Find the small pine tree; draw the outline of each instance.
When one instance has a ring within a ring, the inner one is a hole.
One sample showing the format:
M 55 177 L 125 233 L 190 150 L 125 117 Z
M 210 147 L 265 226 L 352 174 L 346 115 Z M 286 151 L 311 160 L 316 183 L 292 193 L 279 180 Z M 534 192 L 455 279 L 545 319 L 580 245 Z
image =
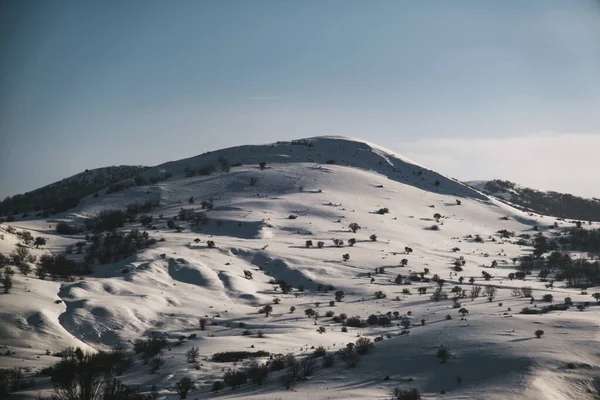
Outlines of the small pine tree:
M 6 267 L 3 274 L 2 281 L 4 292 L 6 294 L 10 293 L 10 289 L 11 290 L 13 286 L 12 275 L 13 271 L 10 267 Z

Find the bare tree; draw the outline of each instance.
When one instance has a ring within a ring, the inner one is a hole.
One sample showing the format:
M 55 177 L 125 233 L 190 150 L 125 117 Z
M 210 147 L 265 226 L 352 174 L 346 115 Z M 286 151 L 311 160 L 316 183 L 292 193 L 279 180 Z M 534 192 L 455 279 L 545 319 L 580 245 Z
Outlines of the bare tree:
M 180 399 L 187 399 L 187 396 L 188 392 L 194 389 L 194 384 L 191 378 L 187 377 L 182 377 L 176 384 L 176 388 L 177 392 L 179 395 Z
M 470 293 L 470 298 L 473 300 L 479 296 L 481 292 L 482 288 L 481 286 L 472 286 Z
M 485 288 L 484 292 L 489 302 L 492 302 L 495 297 L 496 297 L 497 291 L 496 287 L 492 285 L 487 285 Z

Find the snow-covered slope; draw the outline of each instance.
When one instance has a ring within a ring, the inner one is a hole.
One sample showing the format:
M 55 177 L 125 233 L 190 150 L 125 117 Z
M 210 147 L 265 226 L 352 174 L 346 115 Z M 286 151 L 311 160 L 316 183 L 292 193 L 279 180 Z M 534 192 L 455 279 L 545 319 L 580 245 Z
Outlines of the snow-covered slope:
M 553 191 L 542 191 L 522 186 L 509 181 L 497 180 L 491 180 L 489 181 L 472 181 L 466 182 L 466 184 L 487 194 L 508 202 L 518 207 L 546 215 L 551 215 L 559 217 L 583 220 L 584 221 L 600 221 L 600 200 L 595 198 L 584 198 L 566 193 L 561 193 Z
M 197 384 L 190 398 L 257 399 L 388 399 L 392 387 L 417 387 L 426 398 L 463 398 L 592 399 L 597 393 L 600 357 L 600 309 L 558 311 L 542 315 L 522 315 L 518 312 L 531 301 L 510 295 L 513 288 L 533 286 L 536 298 L 551 292 L 558 303 L 568 296 L 577 304 L 592 298 L 557 282 L 552 289 L 531 277 L 525 281 L 507 280 L 514 267 L 512 258 L 530 253 L 531 248 L 500 237 L 498 229 L 530 234 L 534 226 L 549 227 L 555 220 L 523 212 L 386 150 L 355 139 L 321 136 L 292 143 L 231 148 L 157 166 L 144 172 L 145 179 L 170 172 L 172 176 L 159 182 L 85 199 L 82 204 L 54 219 L 10 223 L 16 228 L 49 238 L 47 246 L 30 251 L 37 256 L 69 246 L 84 238 L 85 234 L 61 237 L 52 231 L 58 219 L 78 224 L 102 211 L 151 200 L 161 204 L 150 212 L 154 219 L 151 235 L 166 240 L 119 262 L 96 266 L 93 274 L 75 282 L 54 282 L 16 273 L 12 293 L 0 295 L 0 342 L 16 354 L 0 358 L 0 367 L 20 366 L 35 370 L 58 361 L 44 351 L 56 352 L 68 346 L 105 350 L 120 343 L 129 346 L 137 339 L 156 333 L 173 342 L 164 355 L 166 363 L 155 375 L 140 361 L 120 378 L 127 384 L 140 385 L 143 391 L 156 384 L 163 398 L 176 398 L 175 383 L 186 375 Z M 209 388 L 234 364 L 210 361 L 213 353 L 238 350 L 307 355 L 319 344 L 334 352 L 360 336 L 384 339 L 352 369 L 339 359 L 331 369 L 318 366 L 315 373 L 286 392 L 279 382 L 280 372 L 273 372 L 265 385 L 248 384 L 213 395 Z M 437 283 L 414 281 L 409 285 L 394 283 L 399 273 L 404 279 L 427 270 L 445 280 L 448 293 L 454 286 L 470 291 L 469 277 L 474 277 L 477 284 L 492 284 L 499 290 L 495 300 L 461 298 L 462 307 L 468 308 L 468 317 L 463 321 L 450 300 L 434 302 L 429 298 Z M 182 232 L 167 228 L 167 222 L 183 208 L 201 209 L 201 201 L 213 202 L 206 224 L 195 226 L 179 220 Z M 392 312 L 392 326 L 348 327 L 346 332 L 326 314 L 367 317 Z M 0 243 L 0 252 L 8 254 L 17 242 L 15 235 L 6 233 Z M 442 344 L 454 354 L 447 364 L 441 364 L 435 354 Z M 200 349 L 199 363 L 186 363 L 184 353 L 195 345 Z M 212 163 L 218 170 L 205 176 L 189 173 Z M 49 383 L 40 378 L 39 387 L 22 393 L 36 397 L 39 389 L 49 390 Z M 274 282 L 283 280 L 295 288 L 285 295 Z M 410 334 L 402 334 L 401 317 L 411 320 Z M 270 303 L 274 311 L 268 318 L 257 310 Z M 345 299 L 330 305 L 337 290 L 344 290 Z M 305 317 L 307 308 L 320 312 L 318 320 Z M 466 262 L 457 273 L 452 264 L 462 256 Z M 204 332 L 198 325 L 202 317 L 210 322 Z M 355 221 L 362 228 L 354 233 L 347 227 Z M 545 331 L 544 339 L 533 338 L 537 328 Z M 566 370 L 567 362 L 587 367 Z M 482 280 L 482 270 L 492 274 L 491 281 Z M 136 221 L 123 229 L 143 228 Z M 332 239 L 344 240 L 343 247 L 335 246 Z M 243 271 L 251 271 L 253 279 L 246 279 Z M 387 296 L 379 299 L 374 296 L 379 290 Z M 313 240 L 314 247 L 306 248 L 306 240 Z M 229 172 L 220 171 L 223 164 L 230 166 Z M 206 247 L 212 239 L 217 248 Z M 473 241 L 478 234 L 484 243 Z

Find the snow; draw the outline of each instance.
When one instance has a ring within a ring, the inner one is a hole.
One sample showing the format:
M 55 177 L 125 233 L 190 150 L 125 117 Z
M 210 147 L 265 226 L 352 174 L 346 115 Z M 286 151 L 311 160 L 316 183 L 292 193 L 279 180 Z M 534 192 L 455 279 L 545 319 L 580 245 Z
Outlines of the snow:
M 581 313 L 573 309 L 540 315 L 519 315 L 520 309 L 529 305 L 529 299 L 511 297 L 511 288 L 533 286 L 536 298 L 551 292 L 557 303 L 570 296 L 575 303 L 594 299 L 558 282 L 551 290 L 535 279 L 509 281 L 507 275 L 515 270 L 511 259 L 531 250 L 499 238 L 498 229 L 530 234 L 534 225 L 549 227 L 555 219 L 526 213 L 366 141 L 339 137 L 307 138 L 313 146 L 282 144 L 231 148 L 157 166 L 144 172 L 145 177 L 167 170 L 175 175 L 166 181 L 84 200 L 77 208 L 50 220 L 15 221 L 9 225 L 48 238 L 47 248 L 31 251 L 38 256 L 50 250 L 56 251 L 83 239 L 83 235 L 60 237 L 50 227 L 60 220 L 80 222 L 104 209 L 121 208 L 130 203 L 159 199 L 161 206 L 151 211 L 158 229 L 150 234 L 167 240 L 116 264 L 98 265 L 92 275 L 74 282 L 54 282 L 16 273 L 13 293 L 0 295 L 0 343 L 16 354 L 0 357 L 0 367 L 20 366 L 38 370 L 59 360 L 44 351 L 58 352 L 68 346 L 105 350 L 118 343 L 128 344 L 155 331 L 175 342 L 182 335 L 198 334 L 165 352 L 166 365 L 153 375 L 140 361 L 120 378 L 127 384 L 139 385 L 146 391 L 155 383 L 164 398 L 176 399 L 175 382 L 185 375 L 194 379 L 197 387 L 189 398 L 254 399 L 389 399 L 392 387 L 418 388 L 425 398 L 548 399 L 592 399 L 600 362 L 600 310 L 593 306 Z M 274 372 L 263 386 L 249 384 L 213 395 L 209 387 L 233 364 L 210 362 L 211 355 L 219 351 L 263 350 L 275 353 L 310 354 L 312 346 L 322 345 L 332 351 L 356 340 L 358 334 L 373 338 L 384 335 L 372 354 L 363 356 L 355 369 L 347 368 L 339 359 L 332 369 L 317 368 L 315 374 L 286 392 Z M 436 283 L 394 284 L 395 277 L 426 269 L 446 280 L 446 291 L 459 284 L 450 267 L 460 255 L 466 259 L 463 288 L 469 290 L 468 278 L 472 276 L 482 285 L 490 283 L 500 289 L 493 303 L 484 298 L 460 300 L 470 313 L 463 321 L 450 301 L 432 302 L 429 297 Z M 346 334 L 324 314 L 328 310 L 363 317 L 395 310 L 410 317 L 414 325 L 408 335 L 400 335 L 399 319 L 390 327 L 349 328 Z M 185 208 L 200 208 L 199 202 L 212 198 L 216 208 L 208 212 L 210 223 L 195 228 L 178 221 L 185 229 L 179 233 L 166 229 L 166 220 Z M 198 168 L 220 157 L 243 165 L 207 176 L 184 177 L 185 166 Z M 280 279 L 308 290 L 283 294 L 268 281 Z M 317 292 L 317 285 L 331 285 L 347 294 L 344 300 L 329 307 L 335 291 Z M 186 363 L 184 354 L 192 345 L 200 347 L 199 369 Z M 447 346 L 455 357 L 441 365 L 435 355 L 440 345 Z M 41 391 L 49 395 L 52 385 L 42 380 L 38 387 L 20 394 L 34 398 Z M 18 241 L 6 232 L 0 250 L 7 255 Z M 258 309 L 276 298 L 282 300 L 267 319 Z M 308 307 L 321 312 L 317 324 L 303 314 Z M 198 321 L 201 317 L 218 323 L 201 332 Z M 585 363 L 591 367 L 566 370 L 567 362 Z M 431 230 L 434 213 L 442 214 L 438 231 Z M 355 221 L 363 228 L 354 235 L 347 226 Z M 477 244 L 465 236 L 479 234 L 486 242 Z M 495 276 L 488 283 L 481 278 L 482 269 Z M 333 237 L 345 240 L 343 248 L 333 246 Z M 215 240 L 218 249 L 207 249 L 206 240 Z M 388 297 L 376 300 L 373 294 L 381 289 Z M 537 340 L 532 333 L 541 328 L 546 334 Z M 375 211 L 386 206 L 390 213 L 379 216 Z M 244 279 L 244 270 L 252 270 L 253 280 Z M 417 287 L 428 287 L 427 295 L 418 295 Z M 384 274 L 373 274 L 376 267 L 385 267 Z M 312 240 L 316 247 L 305 248 L 305 240 Z M 354 237 L 358 243 L 349 248 L 347 240 Z M 327 327 L 324 334 L 316 333 L 319 326 Z M 317 241 L 326 242 L 323 249 L 316 248 Z M 344 253 L 351 254 L 348 261 L 341 260 Z M 415 250 L 405 255 L 405 245 Z M 404 257 L 409 265 L 398 266 Z M 488 267 L 497 259 L 498 268 Z M 247 328 L 253 335 L 241 335 Z M 266 162 L 264 171 L 257 165 Z

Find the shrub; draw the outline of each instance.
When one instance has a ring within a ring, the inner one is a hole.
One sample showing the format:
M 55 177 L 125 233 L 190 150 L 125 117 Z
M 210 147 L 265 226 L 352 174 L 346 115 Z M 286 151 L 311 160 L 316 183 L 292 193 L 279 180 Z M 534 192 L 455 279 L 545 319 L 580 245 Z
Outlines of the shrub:
M 5 294 L 9 293 L 13 286 L 12 275 L 13 271 L 10 267 L 6 267 L 3 274 L 2 279 L 3 289 Z
M 370 240 L 373 241 L 377 241 L 377 235 L 373 234 L 370 236 Z
M 314 371 L 316 364 L 315 359 L 312 357 L 308 356 L 303 359 L 300 363 L 300 369 L 304 377 L 311 376 Z
M 224 375 L 224 383 L 229 386 L 233 389 L 235 389 L 246 383 L 248 378 L 246 371 L 242 370 L 228 370 Z
M 520 289 L 522 296 L 528 298 L 528 297 L 532 297 L 533 291 L 534 290 L 530 287 L 526 286 L 522 287 Z
M 359 229 L 360 231 L 361 227 L 358 223 L 354 222 L 349 224 L 349 227 L 353 233 L 356 233 Z
M 347 318 L 345 322 L 345 325 L 349 327 L 360 327 L 364 326 L 364 324 L 358 316 L 352 316 L 354 317 Z
M 342 256 L 344 261 L 348 261 L 350 257 L 351 256 L 347 253 Z
M 392 391 L 393 400 L 420 400 L 421 396 L 419 392 L 416 388 L 406 389 L 394 388 L 393 393 Z
M 548 302 L 552 302 L 553 300 L 553 295 L 551 294 L 545 294 L 544 296 L 543 294 L 543 298 L 542 296 L 543 301 Z
M 222 352 L 216 353 L 211 357 L 211 361 L 216 362 L 237 362 L 242 361 L 249 358 L 258 357 L 268 357 L 271 353 L 264 351 L 260 350 L 255 352 L 242 351 L 238 351 Z
M 319 249 L 323 248 L 324 244 L 324 242 L 323 241 L 319 241 L 317 242 L 317 246 Z
M 151 357 L 159 353 L 162 349 L 168 345 L 167 339 L 160 337 L 154 337 L 154 336 L 147 339 L 139 339 L 134 342 L 134 352 L 137 354 L 141 354 L 147 362 Z
M 573 305 L 573 301 L 572 301 L 571 297 L 567 297 L 564 299 L 564 303 L 567 305 Z
M 265 315 L 267 318 L 272 311 L 273 311 L 273 307 L 270 305 L 266 305 L 260 309 L 259 312 L 260 313 L 265 314 Z
M 12 251 L 10 255 L 13 260 L 14 263 L 18 265 L 19 264 L 25 261 L 29 255 L 29 249 L 19 244 L 18 243 L 13 251 Z
M 63 235 L 73 235 L 79 233 L 79 229 L 77 227 L 67 224 L 69 223 L 63 222 L 59 222 L 56 226 L 55 228 L 57 233 Z
M 306 248 L 309 248 L 313 246 L 313 241 L 311 240 L 306 240 L 305 245 Z
M 254 383 L 261 385 L 267 379 L 269 370 L 267 364 L 260 364 L 254 359 L 249 366 L 246 371 L 248 378 Z
M 20 263 L 17 267 L 22 274 L 24 275 L 28 275 L 31 271 L 31 267 L 26 263 Z
M 387 208 L 381 208 L 377 210 L 376 213 L 381 215 L 389 213 L 389 209 Z
M 340 357 L 346 364 L 349 368 L 355 368 L 359 360 L 359 356 L 355 353 L 353 349 L 354 347 L 352 343 L 349 343 L 347 347 L 343 349 L 339 352 Z
M 178 394 L 180 399 L 187 399 L 187 396 L 188 392 L 194 389 L 194 384 L 191 378 L 187 377 L 182 377 L 176 384 L 176 390 Z
M 315 358 L 317 358 L 325 356 L 327 352 L 326 351 L 325 347 L 321 346 L 319 346 L 313 351 L 313 355 L 311 355 Z
M 451 355 L 450 351 L 443 345 L 439 347 L 437 352 L 437 356 L 440 360 L 441 363 L 446 363 L 446 362 L 451 356 Z
M 216 247 L 216 245 L 214 241 L 212 240 L 208 240 L 207 243 L 207 247 L 211 249 L 217 248 Z
M 357 353 L 363 355 L 368 353 L 372 350 L 374 346 L 372 341 L 368 338 L 364 337 L 360 337 L 356 342 L 354 347 L 355 347 Z
M 381 299 L 386 298 L 386 294 L 385 293 L 381 291 L 376 291 L 374 295 L 376 299 Z
M 165 362 L 164 358 L 160 356 L 156 356 L 150 360 L 149 364 L 151 367 L 151 374 L 152 374 L 158 371 L 165 363 Z
M 544 331 L 542 330 L 536 330 L 534 334 L 535 334 L 536 338 L 540 338 L 544 335 Z
M 296 375 L 291 371 L 286 371 L 281 377 L 281 382 L 285 389 L 288 390 L 295 384 L 295 377 Z

